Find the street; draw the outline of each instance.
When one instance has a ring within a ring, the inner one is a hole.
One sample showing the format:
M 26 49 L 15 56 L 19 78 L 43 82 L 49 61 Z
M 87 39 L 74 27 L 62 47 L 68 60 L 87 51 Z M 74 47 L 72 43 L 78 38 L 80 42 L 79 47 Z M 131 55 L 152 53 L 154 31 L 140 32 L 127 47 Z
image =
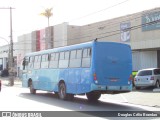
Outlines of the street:
M 133 104 L 133 100 L 131 100 L 131 103 L 128 99 L 128 96 L 132 99 L 135 97 L 134 92 L 122 94 L 114 95 L 102 95 L 100 100 L 96 103 L 90 103 L 85 96 L 75 96 L 75 99 L 72 101 L 65 101 L 58 99 L 55 95 L 55 94 L 42 91 L 37 91 L 37 95 L 31 94 L 29 93 L 29 89 L 21 87 L 21 84 L 16 84 L 12 87 L 9 87 L 3 84 L 1 93 L 0 94 L 1 101 L 0 104 L 0 111 L 160 111 L 160 107 L 157 105 L 144 105 L 139 103 L 139 105 L 134 103 Z M 135 92 L 138 96 L 142 92 Z M 91 116 L 95 116 L 94 114 L 90 114 Z M 143 98 L 142 101 L 146 101 Z M 159 94 L 158 92 L 156 96 Z M 155 94 L 157 93 L 152 93 Z

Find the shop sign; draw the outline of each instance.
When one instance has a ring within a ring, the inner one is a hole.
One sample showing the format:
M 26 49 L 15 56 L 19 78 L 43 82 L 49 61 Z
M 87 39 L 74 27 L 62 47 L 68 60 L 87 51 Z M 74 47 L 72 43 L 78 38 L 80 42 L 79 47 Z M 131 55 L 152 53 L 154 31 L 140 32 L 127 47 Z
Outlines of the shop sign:
M 160 29 L 160 12 L 153 12 L 155 13 L 146 14 L 145 13 L 142 17 L 142 31 L 146 31 Z

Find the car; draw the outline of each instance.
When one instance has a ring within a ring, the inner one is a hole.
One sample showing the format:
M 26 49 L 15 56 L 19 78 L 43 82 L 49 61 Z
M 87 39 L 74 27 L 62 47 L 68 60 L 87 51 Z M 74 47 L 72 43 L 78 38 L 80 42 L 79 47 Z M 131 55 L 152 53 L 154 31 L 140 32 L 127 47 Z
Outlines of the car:
M 157 88 L 160 88 L 160 68 L 147 68 L 149 69 L 145 69 L 139 70 L 137 74 L 134 79 L 135 88 L 138 89 L 140 89 L 142 87 L 146 87 L 153 86 Z

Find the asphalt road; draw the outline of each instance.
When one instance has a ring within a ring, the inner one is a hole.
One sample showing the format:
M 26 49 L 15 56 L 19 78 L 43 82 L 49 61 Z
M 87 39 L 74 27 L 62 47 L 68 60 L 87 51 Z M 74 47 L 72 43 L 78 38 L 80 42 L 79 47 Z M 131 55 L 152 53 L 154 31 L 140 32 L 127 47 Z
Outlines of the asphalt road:
M 154 91 L 155 89 L 154 87 L 145 87 L 139 90 L 132 89 L 134 90 L 132 92 L 119 94 L 114 95 L 110 95 L 106 94 L 107 95 L 102 95 L 101 100 L 106 100 L 119 102 L 124 103 L 136 104 L 137 105 L 149 106 L 157 108 L 160 108 L 160 89 L 156 90 L 156 92 Z M 19 87 L 23 86 L 21 84 L 21 81 L 17 79 L 15 79 L 15 86 Z M 6 85 L 8 84 L 8 78 L 1 78 L 3 84 Z M 83 98 L 85 98 L 84 96 Z
M 139 103 L 139 105 L 132 103 L 127 98 L 131 98 L 135 101 L 133 98 L 139 97 L 134 95 L 143 94 L 152 94 L 149 92 L 145 93 L 142 89 L 142 91 L 134 91 L 130 93 L 114 95 L 102 95 L 101 99 L 98 102 L 94 103 L 90 103 L 85 96 L 75 96 L 75 97 L 74 101 L 64 101 L 57 98 L 53 93 L 49 93 L 42 91 L 36 91 L 39 92 L 35 95 L 29 93 L 29 89 L 25 88 L 22 88 L 20 83 L 16 82 L 14 87 L 9 87 L 5 85 L 3 85 L 2 90 L 0 94 L 1 101 L 0 104 L 0 111 L 82 111 L 81 114 L 85 111 L 117 111 L 121 112 L 126 111 L 160 111 L 160 109 L 158 106 L 140 105 Z M 97 115 L 94 113 L 84 113 L 94 117 Z M 145 119 L 160 119 L 158 118 L 151 118 L 145 117 Z M 114 119 L 112 118 L 111 118 L 105 117 L 105 119 Z M 149 95 L 148 98 L 150 98 Z M 138 117 L 134 118 L 137 119 L 137 118 Z

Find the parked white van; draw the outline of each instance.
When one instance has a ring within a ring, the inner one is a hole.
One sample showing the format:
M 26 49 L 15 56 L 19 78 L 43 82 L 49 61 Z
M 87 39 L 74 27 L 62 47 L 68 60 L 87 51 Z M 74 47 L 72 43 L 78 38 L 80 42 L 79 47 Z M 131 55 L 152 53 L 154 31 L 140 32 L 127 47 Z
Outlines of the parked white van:
M 156 88 L 160 88 L 160 68 L 147 68 L 149 69 L 145 69 L 139 70 L 137 74 L 134 79 L 135 87 L 136 89 L 140 89 L 142 87 L 151 86 L 155 86 Z

